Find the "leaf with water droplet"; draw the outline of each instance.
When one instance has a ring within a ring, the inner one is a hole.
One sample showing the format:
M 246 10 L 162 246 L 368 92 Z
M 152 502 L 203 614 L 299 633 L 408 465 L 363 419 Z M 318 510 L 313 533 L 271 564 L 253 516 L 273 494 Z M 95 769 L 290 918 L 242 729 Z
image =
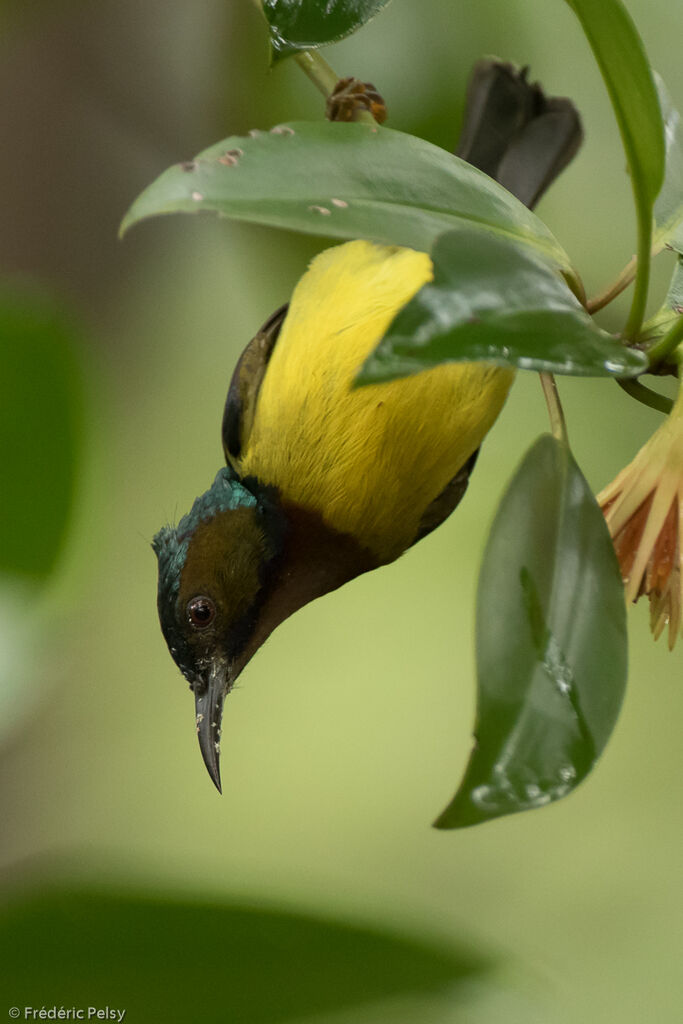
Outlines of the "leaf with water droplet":
M 358 382 L 374 383 L 418 372 L 444 362 L 485 360 L 500 365 L 579 376 L 633 376 L 646 370 L 647 361 L 642 352 L 629 349 L 594 323 L 556 270 L 529 248 L 500 235 L 466 230 L 441 234 L 432 251 L 434 281 L 425 285 L 393 321 L 382 341 L 366 362 Z
M 453 800 L 436 822 L 438 828 L 455 828 L 479 823 L 502 815 L 539 807 L 566 796 L 588 775 L 606 745 L 616 722 L 625 689 L 627 662 L 626 615 L 622 582 L 614 550 L 600 509 L 567 446 L 545 435 L 529 450 L 501 502 L 485 552 L 478 589 L 476 639 L 478 673 L 478 699 L 474 747 L 463 780 Z
M 270 36 L 274 62 L 300 51 L 314 49 L 346 37 L 366 23 L 384 7 L 389 0 L 335 0 L 323 3 L 319 0 L 263 0 L 263 9 L 270 28 Z

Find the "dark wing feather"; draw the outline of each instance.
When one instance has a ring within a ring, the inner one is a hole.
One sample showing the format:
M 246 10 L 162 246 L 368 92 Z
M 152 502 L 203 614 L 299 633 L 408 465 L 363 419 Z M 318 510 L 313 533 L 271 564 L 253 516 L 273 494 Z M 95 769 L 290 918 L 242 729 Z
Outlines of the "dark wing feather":
M 443 523 L 448 516 L 452 513 L 463 497 L 467 489 L 470 475 L 476 462 L 480 449 L 477 449 L 439 495 L 426 509 L 422 516 L 414 543 L 426 536 Z
M 225 404 L 222 426 L 222 437 L 226 461 L 236 469 L 236 464 L 246 444 L 253 421 L 259 391 L 272 353 L 288 310 L 288 305 L 284 305 L 277 310 L 264 324 L 248 344 L 241 355 L 233 373 Z

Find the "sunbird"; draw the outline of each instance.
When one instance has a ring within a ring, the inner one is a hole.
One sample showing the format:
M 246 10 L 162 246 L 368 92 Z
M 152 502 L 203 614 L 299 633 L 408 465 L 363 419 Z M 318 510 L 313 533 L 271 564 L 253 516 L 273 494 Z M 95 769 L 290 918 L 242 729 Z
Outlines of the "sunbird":
M 399 380 L 354 388 L 354 379 L 400 309 L 432 278 L 432 263 L 427 253 L 358 239 L 329 249 L 316 256 L 296 287 L 289 304 L 273 314 L 246 347 L 232 375 L 221 427 L 226 464 L 177 526 L 164 526 L 152 541 L 158 560 L 158 613 L 169 651 L 194 692 L 199 745 L 209 774 L 220 792 L 219 752 L 223 703 L 242 670 L 275 628 L 296 610 L 365 572 L 391 562 L 447 519 L 463 496 L 482 441 L 500 413 L 515 371 L 484 363 L 448 363 Z M 511 65 L 485 59 L 476 66 L 469 85 L 458 155 L 493 177 L 530 207 L 574 156 L 583 137 L 579 116 L 569 99 L 550 98 Z

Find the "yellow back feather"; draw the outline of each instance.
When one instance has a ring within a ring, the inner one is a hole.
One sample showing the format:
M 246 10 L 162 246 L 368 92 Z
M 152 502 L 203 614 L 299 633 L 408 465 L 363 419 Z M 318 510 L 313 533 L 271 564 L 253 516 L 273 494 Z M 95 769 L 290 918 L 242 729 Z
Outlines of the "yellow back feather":
M 329 525 L 358 539 L 384 561 L 392 560 L 414 541 L 423 513 L 477 448 L 499 414 L 515 373 L 483 363 L 446 364 L 393 382 L 350 390 L 356 375 L 400 308 L 432 277 L 432 262 L 426 254 L 403 248 L 382 246 L 364 241 L 355 241 L 326 250 L 314 259 L 294 291 L 289 310 L 262 383 L 253 425 L 239 468 L 241 473 L 278 487 L 283 497 L 320 512 Z

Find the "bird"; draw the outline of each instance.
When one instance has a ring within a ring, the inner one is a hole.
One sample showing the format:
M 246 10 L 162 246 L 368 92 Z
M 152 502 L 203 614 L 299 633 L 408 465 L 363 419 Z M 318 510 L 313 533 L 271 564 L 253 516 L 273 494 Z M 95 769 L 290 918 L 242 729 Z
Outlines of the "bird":
M 368 571 L 389 563 L 444 522 L 462 499 L 481 444 L 502 409 L 514 377 L 513 369 L 480 362 L 444 364 L 392 382 L 353 387 L 356 375 L 398 312 L 433 275 L 431 258 L 425 253 L 357 238 L 317 254 L 295 288 L 290 301 L 271 316 L 246 346 L 232 374 L 223 415 L 222 438 L 226 464 L 177 525 L 162 526 L 152 543 L 158 562 L 158 615 L 169 651 L 194 693 L 196 729 L 204 764 L 220 793 L 220 741 L 224 701 L 243 669 L 277 626 L 298 609 Z M 571 100 L 548 96 L 513 65 L 487 58 L 476 65 L 469 83 L 458 155 L 492 176 L 531 208 L 572 158 L 583 140 L 580 118 Z

